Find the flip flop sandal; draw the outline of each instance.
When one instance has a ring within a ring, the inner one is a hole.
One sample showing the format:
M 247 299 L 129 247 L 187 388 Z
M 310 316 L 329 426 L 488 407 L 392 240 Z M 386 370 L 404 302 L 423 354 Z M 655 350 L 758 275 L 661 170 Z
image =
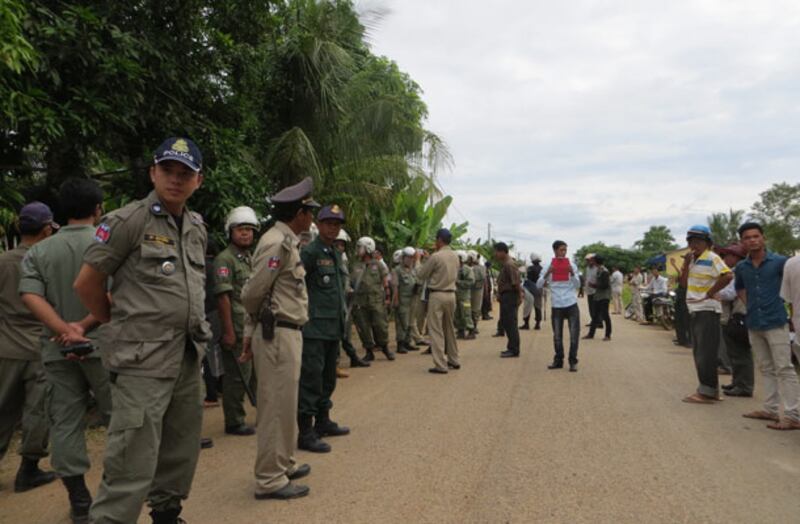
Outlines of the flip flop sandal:
M 710 398 L 705 397 L 699 394 L 695 393 L 686 397 L 681 400 L 686 403 L 703 404 L 713 404 L 714 400 Z
M 778 422 L 766 425 L 769 429 L 785 431 L 794 430 L 800 430 L 800 422 L 791 420 L 784 419 Z
M 778 416 L 764 411 L 755 411 L 741 415 L 745 418 L 761 420 L 766 420 L 775 422 L 779 422 L 780 420 Z

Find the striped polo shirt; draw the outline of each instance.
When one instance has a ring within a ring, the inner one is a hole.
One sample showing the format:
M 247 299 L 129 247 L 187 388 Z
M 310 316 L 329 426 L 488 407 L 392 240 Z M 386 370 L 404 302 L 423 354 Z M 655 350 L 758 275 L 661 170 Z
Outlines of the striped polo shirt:
M 687 306 L 690 312 L 705 311 L 713 311 L 721 314 L 721 301 L 705 298 L 707 293 L 714 285 L 720 276 L 732 271 L 726 265 L 721 258 L 710 250 L 706 250 L 703 254 L 693 261 L 689 269 L 687 295 Z

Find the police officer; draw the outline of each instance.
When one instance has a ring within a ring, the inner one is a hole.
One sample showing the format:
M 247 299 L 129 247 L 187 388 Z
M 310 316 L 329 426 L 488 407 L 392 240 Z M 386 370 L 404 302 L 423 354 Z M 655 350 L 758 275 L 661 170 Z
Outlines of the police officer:
M 214 293 L 217 298 L 222 330 L 221 344 L 222 348 L 222 361 L 225 374 L 223 382 L 223 408 L 226 434 L 245 436 L 254 434 L 255 430 L 245 424 L 244 396 L 248 387 L 254 390 L 255 383 L 251 362 L 241 364 L 237 361 L 241 355 L 241 346 L 243 338 L 244 309 L 241 300 L 241 290 L 251 273 L 251 250 L 259 223 L 255 211 L 249 207 L 243 206 L 232 209 L 226 220 L 225 231 L 231 243 L 214 259 Z
M 68 491 L 73 522 L 87 522 L 91 498 L 83 477 L 90 465 L 85 438 L 85 417 L 91 392 L 95 397 L 102 423 L 107 425 L 111 410 L 111 398 L 108 373 L 103 367 L 97 351 L 92 350 L 86 355 L 62 352 L 67 346 L 90 342 L 96 346 L 97 333 L 92 331 L 98 324 L 74 292 L 72 284 L 80 269 L 85 251 L 92 244 L 96 224 L 102 213 L 103 193 L 94 181 L 87 179 L 69 179 L 61 185 L 59 197 L 61 209 L 69 222 L 59 233 L 33 246 L 23 260 L 19 289 L 23 302 L 46 327 L 40 342 L 48 389 L 46 404 L 51 430 L 53 467 Z
M 257 453 L 255 467 L 255 499 L 290 499 L 307 495 L 310 488 L 290 482 L 310 474 L 310 467 L 306 464 L 298 466 L 293 455 L 298 438 L 297 422 L 299 383 L 302 362 L 303 344 L 302 330 L 309 317 L 308 308 L 308 296 L 305 279 L 306 274 L 299 252 L 300 234 L 308 231 L 312 223 L 314 210 L 320 206 L 312 199 L 313 182 L 309 177 L 297 184 L 286 188 L 271 198 L 277 223 L 260 238 L 254 254 L 252 275 L 242 290 L 242 300 L 246 313 L 242 361 L 254 360 L 256 374 L 259 378 L 257 395 Z
M 332 404 L 331 397 L 336 385 L 336 364 L 338 357 L 340 340 L 343 340 L 346 313 L 345 284 L 346 275 L 340 253 L 333 245 L 345 220 L 345 216 L 338 204 L 322 208 L 317 217 L 319 236 L 301 251 L 301 258 L 306 271 L 306 282 L 309 298 L 309 320 L 303 330 L 302 368 L 300 380 L 300 394 L 298 408 L 298 423 L 299 429 L 298 448 L 314 452 L 330 452 L 331 446 L 319 438 L 325 436 L 340 436 L 349 434 L 349 429 L 340 426 L 329 417 Z
M 342 263 L 341 268 L 344 274 L 344 287 L 348 303 L 352 304 L 352 281 L 350 277 L 346 247 L 351 240 L 346 231 L 342 228 L 334 242 L 334 246 L 340 254 Z M 351 342 L 352 320 L 351 307 L 348 306 L 342 341 L 342 347 L 347 356 L 350 358 L 350 367 L 370 367 L 370 363 L 358 356 L 355 348 Z
M 427 321 L 428 329 L 431 335 L 431 348 L 434 365 L 428 372 L 439 374 L 447 374 L 449 368 L 458 370 L 460 366 L 453 321 L 456 305 L 455 289 L 459 268 L 459 260 L 457 255 L 450 247 L 452 236 L 448 229 L 443 228 L 438 231 L 436 237 L 436 244 L 437 250 L 418 271 L 418 279 L 428 281 L 428 306 Z
M 15 248 L 0 254 L 0 461 L 5 455 L 17 426 L 21 421 L 22 437 L 20 453 L 22 460 L 15 479 L 14 488 L 15 492 L 23 492 L 53 481 L 56 477 L 54 473 L 42 471 L 38 466 L 39 460 L 48 455 L 48 424 L 45 411 L 45 378 L 40 347 L 42 325 L 21 301 L 18 291 L 21 274 L 21 261 L 31 247 L 50 236 L 58 226 L 53 220 L 53 214 L 48 206 L 40 202 L 32 202 L 23 207 L 19 213 L 18 228 L 22 242 Z
M 474 326 L 471 309 L 471 293 L 474 286 L 474 274 L 471 267 L 467 265 L 468 257 L 466 251 L 460 250 L 457 253 L 460 265 L 456 285 L 456 318 L 457 338 L 462 339 L 475 339 Z
M 155 189 L 145 198 L 129 204 L 107 215 L 96 230 L 94 244 L 88 249 L 75 288 L 95 318 L 104 323 L 102 335 L 114 345 L 103 346 L 104 361 L 111 374 L 113 408 L 106 446 L 103 478 L 90 514 L 93 523 L 137 522 L 145 498 L 149 501 L 153 523 L 176 523 L 192 484 L 200 448 L 202 415 L 202 384 L 199 367 L 211 332 L 204 315 L 206 231 L 202 216 L 187 209 L 186 202 L 202 183 L 202 157 L 199 148 L 188 138 L 169 138 L 156 149 L 149 175 Z M 105 292 L 110 275 L 112 303 Z
M 358 333 L 366 352 L 365 360 L 370 361 L 374 360 L 374 351 L 376 347 L 382 351 L 389 361 L 395 360 L 394 354 L 388 349 L 388 322 L 386 308 L 386 300 L 388 284 L 388 270 L 386 264 L 380 259 L 373 256 L 376 252 L 376 246 L 374 240 L 369 237 L 362 237 L 357 242 L 357 253 L 360 259 L 352 273 L 352 278 L 354 291 L 352 312 Z
M 479 334 L 478 324 L 481 317 L 481 313 L 486 273 L 485 269 L 480 262 L 480 255 L 473 249 L 468 252 L 468 263 L 473 272 L 474 282 L 470 295 L 471 299 L 471 311 L 475 334 Z
M 400 251 L 400 265 L 393 270 L 392 286 L 393 290 L 393 306 L 395 313 L 395 322 L 397 346 L 397 352 L 402 354 L 419 349 L 412 344 L 411 321 L 411 311 L 416 289 L 418 285 L 414 266 L 416 250 L 412 247 L 407 247 Z

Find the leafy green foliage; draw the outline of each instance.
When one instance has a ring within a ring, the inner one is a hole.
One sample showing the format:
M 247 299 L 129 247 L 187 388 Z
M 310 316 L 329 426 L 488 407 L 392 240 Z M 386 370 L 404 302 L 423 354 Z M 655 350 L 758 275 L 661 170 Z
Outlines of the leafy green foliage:
M 726 213 L 713 213 L 708 218 L 708 225 L 711 231 L 713 239 L 716 245 L 725 246 L 734 243 L 738 241 L 738 228 L 744 220 L 745 210 L 735 210 L 731 209 Z
M 678 247 L 672 234 L 667 226 L 661 225 L 653 225 L 644 235 L 642 239 L 634 242 L 634 249 L 646 258 L 645 259 L 676 249 Z
M 584 265 L 584 258 L 590 253 L 601 255 L 604 259 L 604 265 L 608 268 L 619 267 L 622 272 L 626 274 L 633 271 L 634 267 L 638 266 L 642 266 L 649 257 L 639 250 L 623 248 L 619 246 L 608 246 L 601 242 L 597 242 L 580 248 L 574 254 L 574 258 L 579 265 Z
M 788 255 L 792 255 L 800 249 L 800 183 L 793 185 L 786 183 L 778 183 L 760 194 L 760 200 L 753 205 L 753 214 L 755 219 L 761 222 L 764 227 L 769 249 L 776 252 Z

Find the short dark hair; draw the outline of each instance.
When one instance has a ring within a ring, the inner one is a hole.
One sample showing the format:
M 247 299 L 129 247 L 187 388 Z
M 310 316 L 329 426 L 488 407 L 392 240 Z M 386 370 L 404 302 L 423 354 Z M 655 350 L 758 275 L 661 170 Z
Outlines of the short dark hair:
M 508 253 L 509 252 L 509 248 L 507 244 L 503 242 L 498 242 L 494 244 L 494 250 L 500 252 Z
M 749 230 L 756 229 L 763 235 L 764 233 L 763 228 L 760 223 L 755 222 L 751 221 L 743 224 L 738 228 L 738 234 L 740 238 L 742 237 L 745 232 Z
M 553 251 L 555 251 L 561 247 L 563 246 L 567 246 L 567 243 L 561 240 L 555 240 L 557 241 L 553 242 L 552 247 Z
M 602 265 L 604 262 L 604 258 L 600 255 L 595 255 L 593 258 L 598 265 Z
M 35 226 L 27 224 L 23 225 L 24 224 L 18 224 L 17 228 L 20 234 L 26 236 L 34 236 L 39 234 L 48 224 L 40 225 Z
M 274 215 L 276 220 L 286 223 L 292 221 L 298 213 L 298 211 L 305 210 L 312 210 L 313 208 L 305 205 L 300 201 L 294 201 L 296 202 L 282 203 L 276 203 L 274 209 Z
M 103 200 L 103 192 L 99 185 L 94 180 L 87 178 L 69 178 L 60 185 L 59 192 L 59 201 L 60 210 L 67 219 L 82 219 L 90 217 L 95 213 L 98 205 L 102 206 Z

